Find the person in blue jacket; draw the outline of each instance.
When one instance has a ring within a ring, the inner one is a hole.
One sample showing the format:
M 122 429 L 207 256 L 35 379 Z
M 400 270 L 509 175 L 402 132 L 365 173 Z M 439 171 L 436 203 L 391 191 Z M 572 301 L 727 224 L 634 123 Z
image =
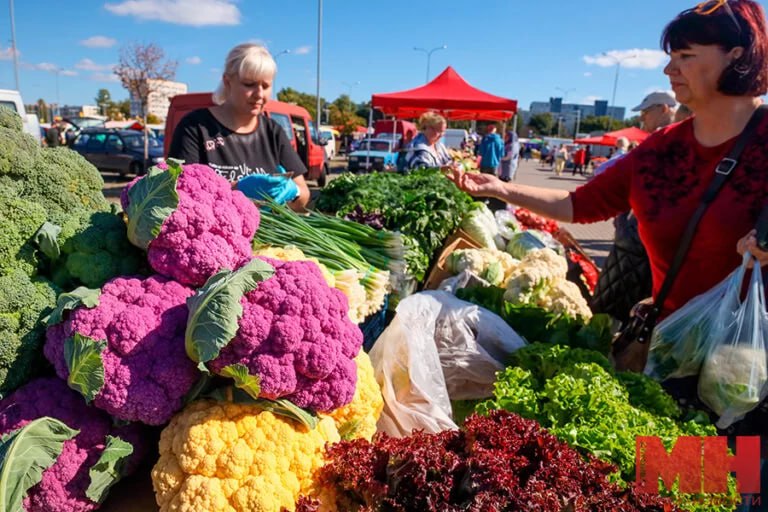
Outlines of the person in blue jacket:
M 481 173 L 492 174 L 497 175 L 497 171 L 502 158 L 504 154 L 504 144 L 502 139 L 497 133 L 497 128 L 495 124 L 489 124 L 487 128 L 487 133 L 481 141 L 478 153 L 481 158 L 481 165 L 480 169 Z

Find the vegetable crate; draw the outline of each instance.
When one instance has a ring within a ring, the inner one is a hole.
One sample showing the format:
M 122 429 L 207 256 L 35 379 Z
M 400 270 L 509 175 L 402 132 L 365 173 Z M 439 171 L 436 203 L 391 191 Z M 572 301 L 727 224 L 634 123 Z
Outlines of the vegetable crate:
M 446 260 L 450 254 L 459 249 L 478 249 L 482 247 L 470 237 L 465 231 L 458 229 L 452 236 L 448 238 L 437 260 L 431 270 L 423 287 L 426 290 L 435 290 L 443 280 L 454 275 L 446 269 Z

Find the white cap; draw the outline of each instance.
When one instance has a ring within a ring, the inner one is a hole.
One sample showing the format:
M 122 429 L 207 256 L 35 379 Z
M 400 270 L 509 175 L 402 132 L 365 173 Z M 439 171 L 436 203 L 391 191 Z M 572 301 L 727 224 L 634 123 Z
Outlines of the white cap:
M 640 104 L 632 109 L 632 111 L 641 111 L 649 108 L 655 105 L 666 105 L 674 108 L 677 104 L 675 97 L 671 93 L 664 91 L 656 91 L 647 95 Z

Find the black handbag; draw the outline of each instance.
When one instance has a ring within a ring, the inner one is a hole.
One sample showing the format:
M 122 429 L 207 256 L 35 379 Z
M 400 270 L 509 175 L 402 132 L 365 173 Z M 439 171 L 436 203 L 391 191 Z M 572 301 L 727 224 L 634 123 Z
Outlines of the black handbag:
M 715 176 L 685 229 L 669 270 L 655 299 L 646 299 L 636 304 L 631 311 L 629 320 L 624 323 L 613 339 L 610 358 L 615 368 L 621 371 L 643 372 L 647 361 L 651 338 L 665 301 L 681 268 L 700 222 L 708 207 L 730 177 L 738 162 L 740 156 L 768 108 L 762 105 L 753 114 L 728 155 L 719 162 L 715 169 Z

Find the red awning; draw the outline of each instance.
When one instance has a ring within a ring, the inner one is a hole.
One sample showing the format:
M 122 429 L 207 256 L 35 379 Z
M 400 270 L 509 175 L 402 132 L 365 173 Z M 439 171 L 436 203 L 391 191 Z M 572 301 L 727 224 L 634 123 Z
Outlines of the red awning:
M 467 83 L 450 65 L 438 76 L 426 85 L 410 90 L 385 94 L 373 94 L 372 105 L 386 114 L 401 118 L 415 118 L 427 111 L 435 111 L 452 120 L 509 120 L 517 110 L 517 101 L 493 95 L 480 90 Z
M 589 144 L 611 146 L 615 145 L 617 140 L 622 137 L 626 138 L 631 142 L 642 143 L 650 134 L 636 127 L 631 127 L 607 133 L 601 136 L 590 137 L 573 141 L 577 144 Z

